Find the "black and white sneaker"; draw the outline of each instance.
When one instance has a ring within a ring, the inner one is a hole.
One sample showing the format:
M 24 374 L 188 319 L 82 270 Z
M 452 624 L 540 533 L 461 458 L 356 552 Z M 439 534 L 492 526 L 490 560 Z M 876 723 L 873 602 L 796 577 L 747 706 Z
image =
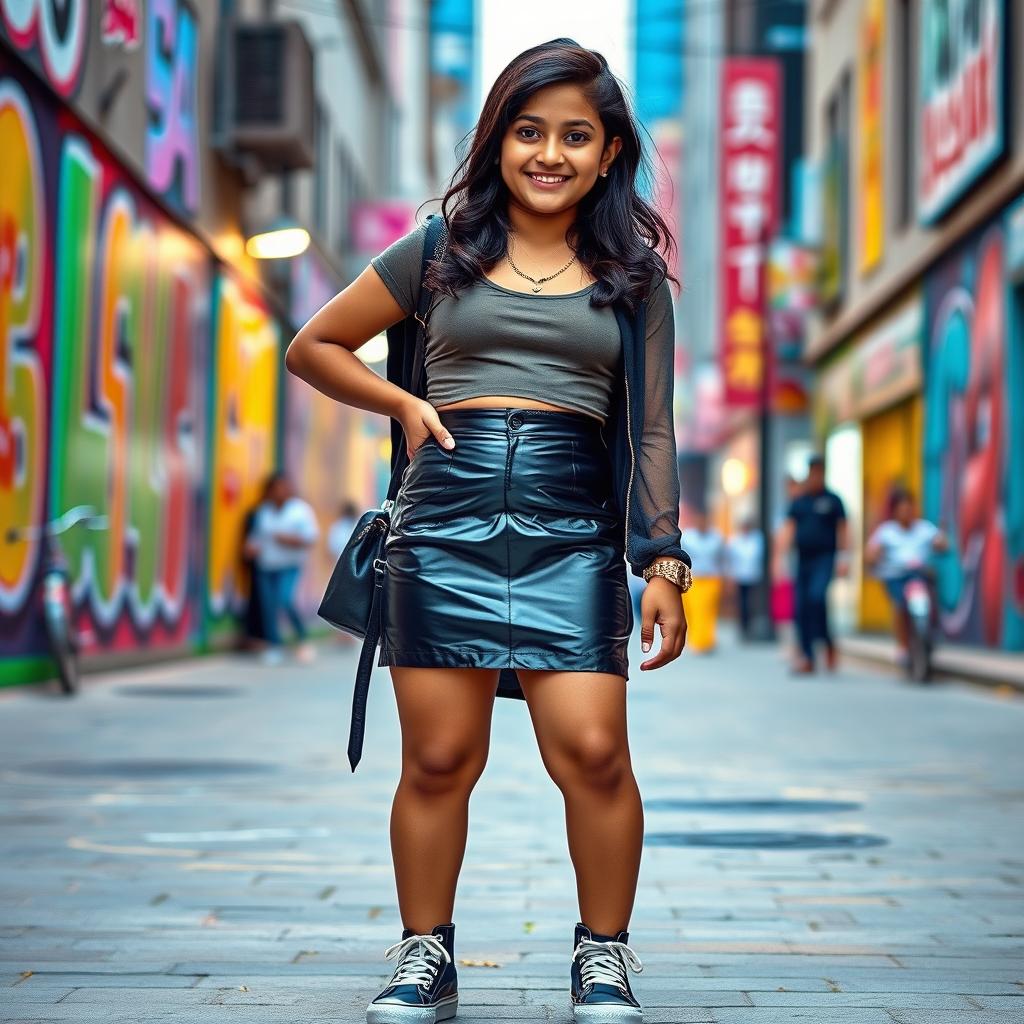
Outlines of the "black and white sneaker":
M 454 961 L 454 923 L 435 926 L 430 934 L 420 934 L 411 929 L 403 929 L 402 940 L 389 947 L 384 954 L 387 959 L 398 957 L 398 964 L 388 984 L 367 1006 L 367 1024 L 432 1024 L 455 1016 L 458 1003 L 457 973 Z
M 576 926 L 571 967 L 571 1002 L 574 1019 L 579 1024 L 641 1024 L 643 1018 L 641 1005 L 632 992 L 628 981 L 627 967 L 637 973 L 642 972 L 642 965 L 636 954 L 628 945 L 628 931 L 622 930 L 613 936 L 593 932 L 580 921 Z

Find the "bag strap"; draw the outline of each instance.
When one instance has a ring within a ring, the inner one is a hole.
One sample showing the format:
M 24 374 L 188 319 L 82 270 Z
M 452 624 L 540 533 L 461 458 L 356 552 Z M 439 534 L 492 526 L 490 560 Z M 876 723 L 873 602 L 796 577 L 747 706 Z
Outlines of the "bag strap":
M 421 265 L 419 300 L 417 310 L 413 315 L 416 322 L 411 384 L 412 394 L 419 394 L 420 377 L 423 371 L 425 352 L 425 333 L 428 313 L 433 296 L 432 292 L 425 284 L 424 279 L 429 261 L 442 258 L 447 240 L 447 233 L 443 217 L 437 214 L 430 214 L 427 221 Z
M 420 296 L 416 312 L 388 332 L 389 347 L 388 362 L 389 377 L 395 374 L 401 380 L 406 380 L 406 367 L 411 368 L 408 375 L 410 393 L 417 394 L 424 360 L 425 328 L 432 294 L 423 281 L 429 260 L 439 258 L 443 253 L 447 238 L 443 217 L 432 213 L 427 222 L 422 259 Z M 366 705 L 375 652 L 382 632 L 383 592 L 385 561 L 378 557 L 373 560 L 373 588 L 369 613 L 357 668 L 352 704 L 347 754 L 353 773 L 361 759 L 365 726 Z M 392 471 L 387 497 L 393 500 L 399 488 L 407 459 L 401 424 L 392 420 L 392 446 L 398 445 L 397 451 L 393 450 Z M 414 346 L 411 352 L 407 348 L 411 337 Z
M 425 354 L 425 329 L 433 294 L 423 281 L 430 260 L 442 258 L 447 242 L 447 231 L 443 217 L 439 214 L 431 214 L 427 217 L 421 264 L 419 301 L 415 312 L 399 325 L 402 331 L 389 331 L 389 377 L 397 376 L 403 380 L 408 380 L 410 393 L 418 395 Z M 407 460 L 402 427 L 397 421 L 392 421 L 392 473 L 386 497 L 392 501 L 396 497 Z M 392 372 L 392 360 L 396 361 L 396 371 Z

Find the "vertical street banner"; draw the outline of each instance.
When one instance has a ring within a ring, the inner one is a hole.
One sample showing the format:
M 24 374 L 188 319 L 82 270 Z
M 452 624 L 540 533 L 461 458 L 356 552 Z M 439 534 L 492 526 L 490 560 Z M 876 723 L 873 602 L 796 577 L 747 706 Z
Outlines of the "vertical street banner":
M 884 164 L 883 141 L 884 40 L 885 0 L 867 0 L 861 18 L 859 48 L 858 101 L 860 152 L 860 200 L 858 205 L 859 247 L 859 268 L 862 276 L 877 266 L 882 257 L 884 233 Z
M 781 103 L 779 64 L 771 58 L 728 58 L 722 64 L 719 213 L 720 229 L 720 297 L 719 350 L 726 405 L 758 407 L 762 394 L 762 378 L 766 370 L 766 263 L 770 241 L 778 227 L 780 199 Z

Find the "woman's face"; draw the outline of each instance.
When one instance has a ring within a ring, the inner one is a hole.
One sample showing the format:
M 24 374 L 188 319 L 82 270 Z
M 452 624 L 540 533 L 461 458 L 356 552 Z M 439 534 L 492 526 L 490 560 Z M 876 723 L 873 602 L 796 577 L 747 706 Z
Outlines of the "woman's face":
M 621 148 L 621 139 L 616 137 L 606 144 L 604 130 L 597 111 L 589 104 L 578 85 L 560 84 L 546 87 L 532 94 L 508 129 L 502 141 L 500 170 L 512 200 L 531 212 L 546 214 L 561 212 L 578 204 L 595 185 L 601 172 L 608 169 Z M 533 179 L 534 174 L 564 178 L 559 184 L 544 184 Z

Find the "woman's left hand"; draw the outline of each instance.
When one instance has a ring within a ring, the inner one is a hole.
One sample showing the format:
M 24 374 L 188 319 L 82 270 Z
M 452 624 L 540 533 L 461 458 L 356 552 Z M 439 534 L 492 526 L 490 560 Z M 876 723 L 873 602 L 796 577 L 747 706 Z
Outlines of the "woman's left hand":
M 640 664 L 640 670 L 651 670 L 677 659 L 684 648 L 687 627 L 681 592 L 677 585 L 664 577 L 653 576 L 646 586 L 641 596 L 641 641 L 649 649 L 654 639 L 654 627 L 656 623 L 660 625 L 662 638 L 661 647 L 655 656 Z

